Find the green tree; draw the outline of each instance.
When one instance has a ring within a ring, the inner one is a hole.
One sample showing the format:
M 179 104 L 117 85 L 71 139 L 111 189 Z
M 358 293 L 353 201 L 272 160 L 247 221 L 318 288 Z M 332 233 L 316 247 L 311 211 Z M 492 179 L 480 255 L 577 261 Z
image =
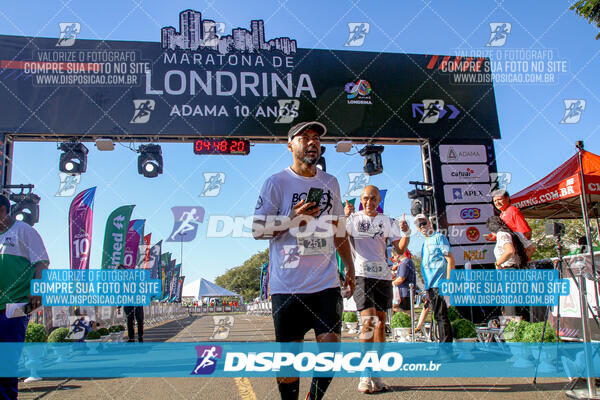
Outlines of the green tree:
M 556 241 L 555 237 L 547 237 L 545 233 L 545 220 L 529 219 L 528 223 L 532 230 L 532 240 L 537 247 L 536 251 L 532 257 L 532 260 L 537 260 L 551 258 L 557 256 Z M 578 239 L 586 234 L 582 219 L 554 220 L 565 224 L 565 233 L 562 237 L 563 255 L 565 255 L 571 251 L 575 250 L 578 246 Z M 594 246 L 598 245 L 597 227 L 591 226 L 592 232 L 592 236 L 594 238 Z
M 260 295 L 260 278 L 261 268 L 264 263 L 268 261 L 268 249 L 254 255 L 248 259 L 240 266 L 229 269 L 222 275 L 215 279 L 215 283 L 222 287 L 242 295 L 245 301 L 250 301 Z
M 570 7 L 570 10 L 575 10 L 576 14 L 585 18 L 590 23 L 595 23 L 600 29 L 600 0 L 578 0 L 574 5 Z M 596 37 L 597 40 L 600 39 L 600 32 Z

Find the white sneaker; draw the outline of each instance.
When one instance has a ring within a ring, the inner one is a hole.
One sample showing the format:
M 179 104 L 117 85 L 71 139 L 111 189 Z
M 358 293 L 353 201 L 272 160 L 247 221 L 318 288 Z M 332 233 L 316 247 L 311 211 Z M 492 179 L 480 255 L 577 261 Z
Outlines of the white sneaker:
M 383 382 L 382 378 L 378 377 L 372 377 L 371 380 L 371 386 L 372 392 L 376 392 L 387 391 L 391 388 L 384 382 Z
M 372 382 L 370 377 L 361 377 L 359 381 L 358 387 L 358 391 L 362 393 L 372 393 Z

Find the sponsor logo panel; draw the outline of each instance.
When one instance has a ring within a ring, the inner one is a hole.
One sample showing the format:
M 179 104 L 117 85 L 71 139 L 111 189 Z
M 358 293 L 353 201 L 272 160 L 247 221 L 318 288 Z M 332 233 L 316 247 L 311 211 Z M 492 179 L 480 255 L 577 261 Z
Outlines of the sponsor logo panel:
M 450 225 L 448 228 L 448 236 L 451 245 L 470 244 L 486 243 L 489 244 L 484 236 L 490 233 L 485 224 L 475 224 L 473 225 Z
M 486 184 L 473 184 L 471 185 L 444 185 L 444 195 L 446 203 L 459 203 L 482 202 L 491 202 L 492 199 L 490 195 L 490 185 Z
M 482 164 L 448 164 L 446 165 L 442 165 L 442 176 L 443 182 L 451 183 L 455 182 L 460 183 L 468 183 L 472 182 L 477 183 L 486 183 L 490 181 L 489 169 L 488 165 Z
M 442 163 L 470 163 L 487 162 L 487 157 L 486 150 L 484 145 L 440 145 L 439 147 L 440 159 Z
M 462 224 L 485 223 L 489 217 L 494 215 L 493 205 L 489 204 L 465 204 L 463 205 L 447 205 L 446 210 L 447 220 L 449 224 Z
M 469 262 L 473 265 L 484 264 L 494 264 L 495 258 L 493 251 L 494 245 L 479 245 L 475 246 L 452 246 L 452 252 L 456 261 L 456 265 L 463 265 L 467 262 Z

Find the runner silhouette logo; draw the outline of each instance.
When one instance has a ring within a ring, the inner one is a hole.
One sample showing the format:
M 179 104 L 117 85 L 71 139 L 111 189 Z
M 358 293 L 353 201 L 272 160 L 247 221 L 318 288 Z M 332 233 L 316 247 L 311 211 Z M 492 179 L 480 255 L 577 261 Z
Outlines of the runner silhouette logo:
M 195 346 L 198 355 L 198 359 L 196 365 L 194 369 L 191 373 L 191 375 L 208 375 L 212 374 L 215 370 L 217 365 L 217 360 L 221 358 L 222 354 L 222 346 L 211 346 L 201 345 L 199 346 Z
M 366 22 L 348 22 L 349 35 L 347 40 L 344 46 L 351 47 L 359 47 L 363 45 L 366 37 L 370 30 L 370 24 Z
M 565 111 L 563 117 L 560 122 L 562 124 L 573 124 L 578 123 L 586 106 L 586 101 L 582 99 L 565 99 L 564 102 L 565 107 Z
M 134 113 L 130 123 L 140 123 L 138 124 L 146 123 L 149 121 L 151 113 L 155 108 L 155 101 L 151 99 L 137 99 L 133 100 L 134 106 Z
M 65 23 L 59 23 L 60 33 L 59 39 L 56 44 L 57 47 L 68 47 L 73 46 L 76 40 L 77 36 L 81 31 L 81 27 L 80 23 L 70 22 Z
M 215 197 L 220 193 L 221 187 L 225 182 L 226 173 L 220 172 L 203 172 L 205 182 L 203 190 L 199 196 L 202 197 Z
M 505 45 L 507 38 L 511 31 L 512 27 L 511 23 L 503 22 L 499 23 L 489 23 L 490 29 L 491 30 L 490 37 L 485 46 L 492 47 L 500 47 Z
M 203 222 L 205 212 L 203 208 L 199 206 L 180 206 L 171 208 L 174 218 L 174 224 L 173 229 L 169 237 L 166 241 L 169 242 L 186 242 L 193 241 L 196 236 L 198 229 L 198 225 Z

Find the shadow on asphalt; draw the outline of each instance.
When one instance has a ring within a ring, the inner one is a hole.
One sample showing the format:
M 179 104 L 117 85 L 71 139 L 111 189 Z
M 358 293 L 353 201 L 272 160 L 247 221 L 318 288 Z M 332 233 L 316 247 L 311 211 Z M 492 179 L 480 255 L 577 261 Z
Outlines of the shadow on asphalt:
M 144 342 L 163 342 L 168 340 L 174 337 L 181 331 L 194 322 L 198 319 L 203 318 L 200 316 L 194 316 L 172 321 L 155 327 L 149 328 L 144 329 Z
M 393 386 L 389 389 L 394 392 L 415 391 L 429 391 L 452 392 L 475 392 L 500 393 L 523 392 L 565 390 L 569 387 L 569 382 L 563 383 L 539 383 L 535 385 L 531 383 L 513 384 L 497 384 L 492 386 L 481 384 L 475 384 L 471 385 L 467 384 L 455 385 L 434 385 L 412 386 Z

